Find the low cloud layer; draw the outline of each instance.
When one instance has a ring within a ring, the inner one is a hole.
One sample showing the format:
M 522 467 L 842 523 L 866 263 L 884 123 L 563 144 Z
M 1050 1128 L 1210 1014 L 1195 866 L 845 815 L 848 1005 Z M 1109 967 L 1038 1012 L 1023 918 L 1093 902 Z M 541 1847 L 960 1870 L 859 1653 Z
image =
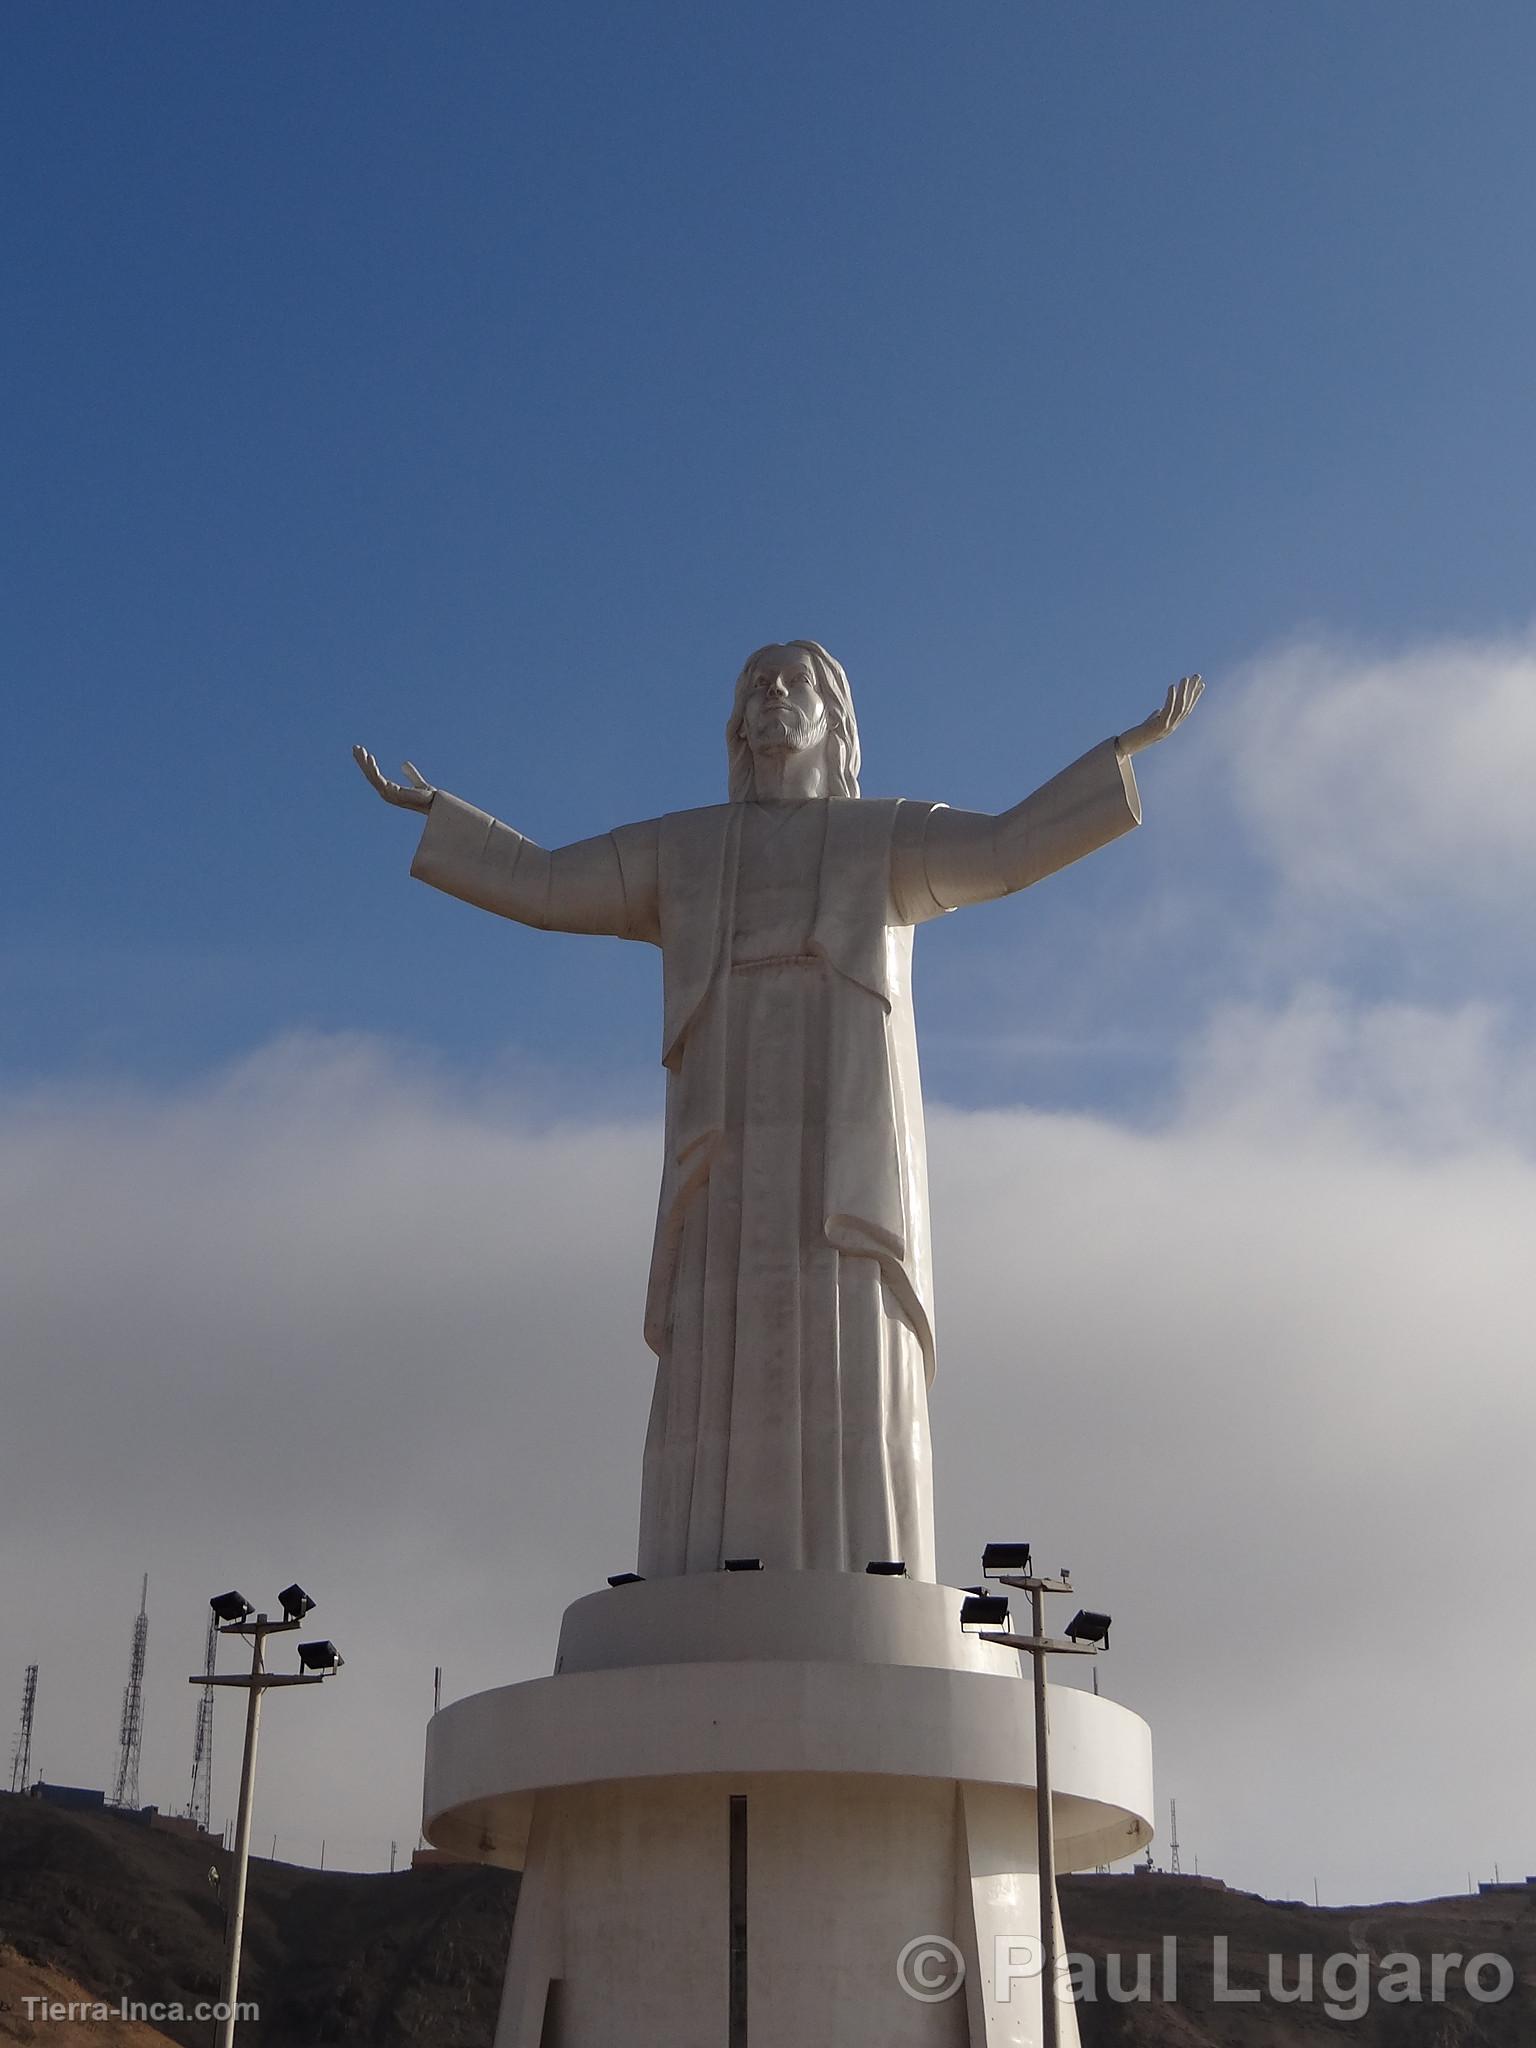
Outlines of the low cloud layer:
M 1229 1015 L 1190 1063 L 1187 1095 L 1159 1131 L 1017 1110 L 932 1116 L 942 1372 L 935 1390 L 942 1571 L 963 1582 L 985 1538 L 1021 1531 L 1073 1564 L 1084 1592 L 1120 1616 L 1109 1685 L 1154 1721 L 1164 1792 L 1179 1797 L 1187 1847 L 1238 1883 L 1295 1894 L 1317 1874 L 1331 1896 L 1442 1889 L 1526 1850 L 1514 1818 L 1536 1791 L 1527 1745 L 1499 1723 L 1536 1671 L 1504 1620 L 1523 1600 L 1526 1458 L 1534 1416 L 1522 1280 L 1536 1226 L 1536 1162 L 1487 1119 L 1491 1078 L 1464 1052 L 1454 1108 L 1435 1052 L 1457 1020 L 1421 1018 L 1417 1041 L 1442 1090 L 1431 1142 L 1409 1143 L 1359 1077 L 1384 1020 L 1310 1002 L 1283 1016 Z M 5 1284 L 13 1345 L 0 1535 L 28 1568 L 5 1591 L 14 1690 L 27 1657 L 41 1659 L 38 1760 L 50 1777 L 104 1782 L 140 1569 L 151 1571 L 150 1690 L 143 1795 L 170 1807 L 185 1797 L 202 1603 L 227 1583 L 265 1597 L 295 1574 L 311 1584 L 349 1666 L 325 1693 L 281 1700 L 269 1719 L 259 1824 L 293 1857 L 379 1863 L 414 1834 L 422 1729 L 436 1663 L 451 1694 L 547 1669 L 561 1606 L 630 1561 L 650 1363 L 637 1336 L 656 1134 L 627 1126 L 536 1128 L 524 1104 L 454 1091 L 376 1045 L 294 1041 L 180 1095 L 13 1104 L 4 1131 Z M 1454 1778 L 1443 1766 L 1446 1713 L 1479 1729 Z M 231 1806 L 236 1730 L 227 1706 L 220 1724 L 220 1811 Z
M 1289 983 L 1227 988 L 1170 1054 L 1171 1083 L 1131 1111 L 1050 1115 L 1015 1106 L 930 1110 L 940 1354 L 934 1405 L 942 1574 L 965 1582 L 987 1537 L 1027 1535 L 1117 1619 L 1105 1684 L 1153 1722 L 1161 1799 L 1178 1798 L 1186 1862 L 1266 1892 L 1340 1900 L 1429 1893 L 1528 1865 L 1536 1775 L 1525 1725 L 1536 1659 L 1522 1634 L 1533 1413 L 1527 1271 L 1536 1228 L 1536 1039 L 1522 1007 L 1453 989 L 1430 1000 L 1378 959 L 1369 990 L 1283 947 Z M 0 1716 L 33 1657 L 41 1663 L 35 1763 L 51 1779 L 108 1781 L 140 1572 L 150 1571 L 150 1666 L 142 1796 L 173 1808 L 185 1802 L 206 1597 L 230 1584 L 264 1600 L 297 1575 L 349 1661 L 334 1685 L 277 1701 L 264 1722 L 257 1847 L 377 1867 L 414 1839 L 434 1665 L 450 1696 L 548 1669 L 562 1606 L 631 1561 L 651 1364 L 638 1332 L 660 1140 L 652 1125 L 550 1116 L 531 1098 L 441 1072 L 414 1052 L 364 1039 L 288 1039 L 172 1091 L 57 1087 L 0 1102 L 0 1279 L 8 1306 L 0 1536 L 12 1565 L 0 1594 Z M 1437 886 L 1443 923 L 1529 871 L 1532 845 L 1508 766 L 1536 708 L 1531 656 L 1514 646 L 1381 662 L 1296 652 L 1258 666 L 1187 773 L 1225 771 L 1272 886 L 1275 923 L 1303 915 L 1338 933 L 1364 909 L 1410 956 Z M 228 1700 L 218 1717 L 216 1822 L 232 1809 L 239 1732 Z M 1211 929 L 1211 959 L 1237 928 Z
M 1435 915 L 1450 906 L 1473 906 L 1480 913 L 1522 900 L 1536 872 L 1536 811 L 1530 800 L 1530 764 L 1536 757 L 1536 637 L 1526 634 L 1501 640 L 1446 641 L 1385 655 L 1327 638 L 1301 641 L 1258 658 L 1235 688 L 1232 717 L 1214 723 L 1233 770 L 1236 802 L 1285 896 L 1319 907 L 1368 909 L 1384 917 Z

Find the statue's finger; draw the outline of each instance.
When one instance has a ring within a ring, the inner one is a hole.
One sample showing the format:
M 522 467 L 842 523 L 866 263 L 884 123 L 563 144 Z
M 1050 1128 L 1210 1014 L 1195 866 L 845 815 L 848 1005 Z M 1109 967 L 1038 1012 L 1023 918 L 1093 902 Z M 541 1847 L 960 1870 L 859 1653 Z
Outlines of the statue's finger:
M 403 771 L 417 789 L 425 790 L 431 787 L 413 762 L 406 760 L 402 763 Z

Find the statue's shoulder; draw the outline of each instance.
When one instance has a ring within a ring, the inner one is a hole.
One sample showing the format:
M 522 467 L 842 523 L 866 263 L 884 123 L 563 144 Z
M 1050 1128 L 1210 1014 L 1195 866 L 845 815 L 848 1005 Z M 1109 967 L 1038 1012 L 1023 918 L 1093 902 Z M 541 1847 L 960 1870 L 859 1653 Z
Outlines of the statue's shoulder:
M 893 817 L 900 813 L 911 815 L 925 814 L 942 806 L 931 801 L 901 797 L 860 797 L 857 801 L 860 810 L 872 814 L 879 813 Z
M 895 832 L 901 834 L 920 832 L 925 821 L 932 811 L 944 807 L 931 801 L 897 797 L 862 797 L 856 800 L 845 800 L 839 807 L 857 814 L 860 826 L 866 833 L 883 835 Z
M 720 830 L 738 807 L 727 803 L 718 805 L 689 808 L 626 824 L 613 828 L 613 837 L 654 843 L 663 838 Z
M 616 829 L 614 836 L 623 845 L 661 847 L 676 852 L 720 845 L 733 823 L 740 820 L 749 806 L 735 801 L 674 811 Z M 910 830 L 940 805 L 928 801 L 893 797 L 821 798 L 844 836 L 851 830 L 861 836 L 879 837 L 889 833 L 899 822 Z
M 651 822 L 651 828 L 663 842 L 694 841 L 721 837 L 735 816 L 740 814 L 741 806 L 728 803 L 690 808 L 666 813 Z
M 741 806 L 728 803 L 669 812 L 651 819 L 617 828 L 612 835 L 623 863 L 660 863 L 663 873 L 679 874 L 722 859 L 732 821 L 740 816 Z

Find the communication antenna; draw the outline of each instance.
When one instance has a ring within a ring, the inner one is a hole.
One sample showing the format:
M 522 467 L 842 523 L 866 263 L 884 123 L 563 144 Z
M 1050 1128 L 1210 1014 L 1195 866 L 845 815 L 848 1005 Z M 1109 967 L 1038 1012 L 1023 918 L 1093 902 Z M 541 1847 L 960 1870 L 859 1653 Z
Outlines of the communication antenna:
M 214 1689 L 211 1682 L 204 1686 L 199 1696 L 196 1721 L 190 1795 L 186 1813 L 205 1834 L 211 1832 L 211 1805 Z M 219 1634 L 219 1617 L 211 1612 L 205 1642 L 204 1672 L 211 1681 L 215 1672 Z
M 129 1681 L 124 1693 L 119 1740 L 119 1755 L 111 1806 L 137 1810 L 139 1805 L 139 1773 L 143 1725 L 143 1680 L 147 1639 L 147 1572 L 143 1578 L 140 1609 L 134 1623 Z
M 32 1738 L 37 1681 L 39 1667 L 35 1662 L 26 1667 L 22 1712 L 20 1725 L 13 1749 L 11 1784 L 11 1793 L 26 1792 L 31 1773 Z
M 1176 1801 L 1170 1798 L 1170 1842 L 1169 1849 L 1170 1857 L 1169 1870 L 1172 1875 L 1181 1875 L 1180 1848 L 1178 1839 Z

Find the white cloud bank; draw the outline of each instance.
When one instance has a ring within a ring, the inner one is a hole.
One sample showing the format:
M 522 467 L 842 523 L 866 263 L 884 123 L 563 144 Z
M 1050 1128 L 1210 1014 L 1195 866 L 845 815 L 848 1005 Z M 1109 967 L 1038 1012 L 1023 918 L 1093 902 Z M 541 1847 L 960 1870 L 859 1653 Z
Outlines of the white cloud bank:
M 1229 754 L 1238 806 L 1284 893 L 1299 904 L 1367 909 L 1381 916 L 1420 915 L 1459 903 L 1494 908 L 1526 899 L 1536 880 L 1536 805 L 1532 799 L 1532 765 L 1536 760 L 1536 637 L 1529 634 L 1497 640 L 1444 641 L 1388 656 L 1329 639 L 1302 640 L 1259 657 L 1236 682 L 1231 716 L 1219 721 L 1219 745 Z
M 1084 1592 L 1121 1616 L 1108 1682 L 1154 1720 L 1163 1778 L 1204 1867 L 1261 1889 L 1359 1896 L 1440 1888 L 1529 1851 L 1510 1815 L 1530 1808 L 1536 1777 L 1510 1701 L 1535 1676 L 1528 1647 L 1502 1623 L 1523 1601 L 1532 1391 L 1525 1274 L 1536 1223 L 1536 1160 L 1487 1114 L 1504 1085 L 1477 1020 L 1370 1016 L 1314 998 L 1286 1016 L 1228 1015 L 1191 1063 L 1188 1093 L 1159 1132 L 1018 1111 L 932 1115 L 942 1354 L 935 1399 L 943 1570 L 964 1581 L 984 1538 L 1021 1531 L 1071 1561 Z M 39 1754 L 46 1775 L 101 1784 L 109 1765 L 139 1569 L 151 1570 L 150 1699 L 143 1794 L 170 1806 L 184 1796 L 203 1601 L 227 1583 L 264 1595 L 298 1574 L 350 1662 L 337 1684 L 271 1715 L 258 1823 L 293 1857 L 376 1863 L 413 1834 L 432 1665 L 446 1666 L 448 1695 L 548 1668 L 560 1606 L 630 1561 L 649 1366 L 637 1336 L 656 1134 L 622 1125 L 540 1129 L 517 1103 L 455 1092 L 371 1043 L 292 1042 L 172 1098 L 43 1099 L 6 1110 L 0 1182 L 10 1360 L 0 1538 L 27 1569 L 7 1578 L 3 1635 L 15 1666 L 40 1658 Z M 1385 1029 L 1410 1092 L 1414 1061 L 1435 1074 L 1441 1106 L 1422 1144 L 1359 1082 Z M 1469 1644 L 1461 1683 L 1426 1648 L 1447 1632 Z M 220 1726 L 220 1809 L 231 1802 L 236 1730 Z M 1458 1773 L 1444 1769 L 1446 1712 L 1466 1726 Z

